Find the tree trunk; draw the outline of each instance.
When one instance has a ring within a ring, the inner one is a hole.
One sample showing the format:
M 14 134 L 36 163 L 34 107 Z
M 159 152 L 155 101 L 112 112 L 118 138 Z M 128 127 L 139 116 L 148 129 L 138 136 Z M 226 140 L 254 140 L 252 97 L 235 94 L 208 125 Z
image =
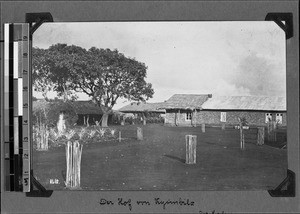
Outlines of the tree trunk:
M 88 128 L 89 126 L 89 116 L 88 114 L 86 121 L 86 124 Z
M 107 125 L 109 113 L 107 112 L 103 112 L 103 114 L 101 124 L 102 127 L 108 127 L 108 123 Z

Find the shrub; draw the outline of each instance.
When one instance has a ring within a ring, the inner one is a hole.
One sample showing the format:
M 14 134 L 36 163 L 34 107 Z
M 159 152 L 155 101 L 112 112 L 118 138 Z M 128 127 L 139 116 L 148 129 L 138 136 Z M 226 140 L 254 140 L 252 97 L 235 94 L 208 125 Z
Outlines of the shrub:
M 116 130 L 114 129 L 110 129 L 110 133 L 113 138 L 115 135 Z
M 71 102 L 55 101 L 51 101 L 49 107 L 49 111 L 47 115 L 48 123 L 51 126 L 56 126 L 59 118 L 60 113 L 64 112 L 64 120 L 65 118 L 67 128 L 71 128 L 69 127 L 72 126 L 76 123 L 78 119 L 78 115 L 77 115 L 73 106 Z
M 111 120 L 110 121 L 109 120 L 110 124 L 116 125 L 120 125 L 121 123 L 121 115 L 118 113 L 114 112 L 111 116 Z
M 50 127 L 56 127 L 59 117 L 59 115 L 62 111 L 64 114 L 64 118 L 66 122 L 67 128 L 74 125 L 77 121 L 78 119 L 78 115 L 77 115 L 73 106 L 72 102 L 66 101 L 68 102 L 59 101 L 61 100 L 49 101 L 42 100 L 38 101 L 35 101 L 33 107 L 33 124 L 45 124 Z
M 48 124 L 47 122 L 49 110 L 50 110 L 49 106 L 49 102 L 48 102 L 44 100 L 37 100 L 39 101 L 34 101 L 33 104 L 32 120 L 33 124 L 39 125 L 44 124 Z
M 125 118 L 125 123 L 132 124 L 134 122 L 135 122 L 133 118 L 129 117 Z
M 104 137 L 104 135 L 106 131 L 104 128 L 99 128 L 101 129 L 97 130 L 100 135 L 100 137 Z

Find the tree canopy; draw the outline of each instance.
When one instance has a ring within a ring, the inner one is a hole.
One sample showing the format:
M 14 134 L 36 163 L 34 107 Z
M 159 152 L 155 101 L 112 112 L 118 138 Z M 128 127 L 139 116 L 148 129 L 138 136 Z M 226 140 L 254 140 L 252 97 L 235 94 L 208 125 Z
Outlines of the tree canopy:
M 133 58 L 127 57 L 117 50 L 101 49 L 93 47 L 88 50 L 74 45 L 69 46 L 66 44 L 56 44 L 51 46 L 47 49 L 33 48 L 33 84 L 36 91 L 42 92 L 46 98 L 47 92 L 52 91 L 56 92 L 65 99 L 77 99 L 76 92 L 81 92 L 87 94 L 104 112 L 108 114 L 119 98 L 123 98 L 135 101 L 145 101 L 152 97 L 154 93 L 151 83 L 146 83 L 147 67 L 144 63 L 140 62 Z M 103 118 L 102 125 L 106 125 L 107 119 Z

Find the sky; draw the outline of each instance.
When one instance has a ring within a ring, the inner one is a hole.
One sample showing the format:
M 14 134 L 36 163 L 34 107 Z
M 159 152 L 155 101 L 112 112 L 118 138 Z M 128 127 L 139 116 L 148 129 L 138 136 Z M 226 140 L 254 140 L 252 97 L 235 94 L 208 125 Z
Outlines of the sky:
M 134 58 L 138 61 L 145 63 L 148 68 L 146 81 L 151 83 L 155 92 L 153 96 L 148 102 L 162 102 L 168 99 L 174 94 L 209 94 L 221 96 L 233 96 L 237 95 L 250 96 L 286 96 L 286 59 L 285 34 L 283 30 L 273 22 L 263 21 L 218 21 L 203 22 L 199 21 L 180 22 L 104 22 L 82 23 L 45 23 L 33 34 L 33 47 L 47 48 L 53 44 L 60 43 L 65 43 L 69 45 L 76 45 L 88 49 L 92 47 L 102 48 L 117 49 L 126 56 Z M 130 102 L 124 100 L 119 100 L 113 109 L 118 109 Z M 79 94 L 79 100 L 85 100 L 89 99 L 85 94 Z M 54 97 L 55 93 L 50 93 L 48 97 Z M 41 97 L 40 93 L 33 96 Z

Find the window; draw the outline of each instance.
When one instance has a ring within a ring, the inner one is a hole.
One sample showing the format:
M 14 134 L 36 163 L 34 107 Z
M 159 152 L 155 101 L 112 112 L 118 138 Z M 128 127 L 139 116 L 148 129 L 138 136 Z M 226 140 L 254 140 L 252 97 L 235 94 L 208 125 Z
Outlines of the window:
M 192 118 L 192 113 L 191 112 L 187 112 L 186 115 L 186 121 L 190 121 Z
M 276 123 L 281 124 L 282 124 L 282 118 L 283 114 L 281 113 L 276 113 Z
M 226 122 L 226 112 L 221 112 L 220 122 L 221 121 L 222 122 Z
M 265 123 L 269 123 L 267 122 L 272 121 L 272 113 L 266 113 L 265 118 Z

